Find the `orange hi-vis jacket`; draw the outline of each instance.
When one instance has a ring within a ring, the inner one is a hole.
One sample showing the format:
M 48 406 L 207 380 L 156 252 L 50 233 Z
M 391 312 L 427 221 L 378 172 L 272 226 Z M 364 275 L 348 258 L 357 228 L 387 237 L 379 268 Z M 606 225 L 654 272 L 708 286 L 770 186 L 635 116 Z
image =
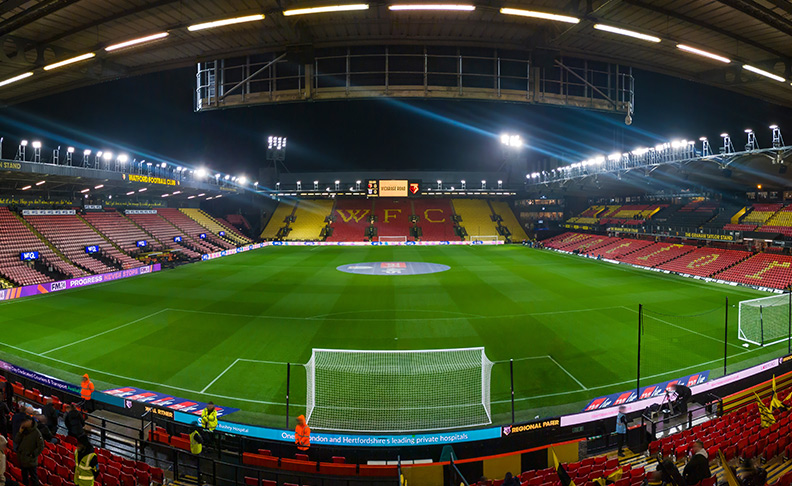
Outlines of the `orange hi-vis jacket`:
M 91 400 L 92 393 L 95 389 L 94 384 L 90 381 L 89 377 L 86 373 L 83 377 L 87 380 L 81 382 L 81 396 L 83 400 Z
M 310 435 L 311 431 L 306 422 L 304 415 L 300 415 L 297 419 L 297 425 L 295 431 L 295 442 L 299 450 L 303 451 L 307 451 L 310 447 Z

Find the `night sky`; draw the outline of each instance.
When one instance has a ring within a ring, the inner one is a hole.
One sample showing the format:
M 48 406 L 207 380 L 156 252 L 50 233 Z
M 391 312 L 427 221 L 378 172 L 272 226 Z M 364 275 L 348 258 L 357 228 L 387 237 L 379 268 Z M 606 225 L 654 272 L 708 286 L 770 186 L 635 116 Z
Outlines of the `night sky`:
M 45 158 L 54 145 L 75 145 L 79 155 L 83 149 L 123 151 L 138 159 L 163 160 L 195 167 L 203 165 L 223 172 L 256 174 L 265 161 L 266 136 L 272 134 L 288 136 L 287 167 L 291 172 L 375 169 L 390 170 L 496 170 L 502 161 L 498 135 L 505 130 L 522 134 L 531 148 L 525 153 L 529 163 L 553 156 L 573 162 L 590 157 L 681 138 L 696 139 L 708 135 L 714 146 L 720 143 L 719 134 L 724 131 L 731 133 L 738 151 L 745 142 L 744 127 L 756 130 L 760 146 L 770 145 L 770 124 L 778 123 L 792 143 L 792 110 L 708 86 L 648 72 L 636 71 L 636 104 L 633 125 L 627 128 L 621 116 L 565 108 L 483 102 L 394 100 L 318 102 L 251 107 L 201 113 L 193 113 L 194 69 L 183 69 L 105 83 L 55 95 L 0 110 L 0 136 L 5 136 L 4 157 L 12 158 L 19 138 L 42 139 Z

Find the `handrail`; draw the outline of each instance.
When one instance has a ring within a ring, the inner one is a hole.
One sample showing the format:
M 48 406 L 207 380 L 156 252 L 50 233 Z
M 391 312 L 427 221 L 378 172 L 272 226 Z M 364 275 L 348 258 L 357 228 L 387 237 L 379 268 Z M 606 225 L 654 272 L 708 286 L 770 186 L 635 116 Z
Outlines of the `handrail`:
M 465 486 L 469 486 L 469 483 L 461 472 L 456 465 L 453 457 L 451 457 L 450 460 L 450 464 L 451 468 L 455 471 L 459 478 Z

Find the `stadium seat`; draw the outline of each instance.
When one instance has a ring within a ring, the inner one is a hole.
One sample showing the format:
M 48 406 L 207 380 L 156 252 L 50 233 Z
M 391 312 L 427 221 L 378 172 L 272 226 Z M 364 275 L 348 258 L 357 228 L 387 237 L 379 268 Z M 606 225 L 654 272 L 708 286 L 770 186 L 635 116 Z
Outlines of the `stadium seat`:
M 335 463 L 339 464 L 343 464 L 346 462 L 346 458 L 342 456 L 332 456 L 332 462 Z
M 259 486 L 260 484 L 260 480 L 259 482 L 258 478 L 245 476 L 244 478 L 244 482 L 246 486 Z

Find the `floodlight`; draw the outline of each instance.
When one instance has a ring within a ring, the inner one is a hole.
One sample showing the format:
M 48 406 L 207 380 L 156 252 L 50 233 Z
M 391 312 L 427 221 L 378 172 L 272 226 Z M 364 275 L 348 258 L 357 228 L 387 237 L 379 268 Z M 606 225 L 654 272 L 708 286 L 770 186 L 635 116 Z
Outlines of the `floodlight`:
M 263 20 L 266 17 L 262 14 L 251 15 L 239 17 L 219 20 L 197 24 L 192 25 L 188 27 L 188 31 L 198 31 L 218 27 L 253 21 Z
M 135 191 L 130 191 L 126 193 L 127 196 L 131 195 L 135 193 Z
M 151 162 L 147 162 L 146 164 L 148 167 L 152 166 L 152 163 Z
M 43 180 L 38 182 L 34 185 L 38 186 L 42 185 L 47 181 L 43 181 Z
M 604 31 L 612 33 L 631 37 L 650 42 L 658 43 L 661 42 L 661 39 L 655 36 L 648 35 L 633 31 L 612 26 L 601 24 L 595 24 L 593 27 L 598 30 Z
M 723 137 L 724 138 L 729 136 L 728 133 L 723 133 L 719 135 L 721 136 L 719 137 Z
M 170 34 L 167 32 L 161 32 L 155 34 L 119 43 L 111 45 L 105 48 L 105 51 L 110 52 L 112 51 L 129 47 L 156 40 L 161 39 L 168 36 Z
M 465 180 L 461 180 L 461 183 L 464 184 L 467 182 Z
M 287 10 L 283 12 L 283 16 L 290 16 L 323 13 L 353 11 L 366 10 L 369 8 L 369 4 L 350 4 L 346 5 L 338 5 L 322 6 L 309 8 L 295 9 Z
M 128 155 L 126 154 L 120 154 L 117 160 L 122 163 L 126 163 L 128 160 Z
M 768 78 L 781 82 L 786 82 L 785 78 L 769 72 L 750 65 L 745 64 L 742 67 L 747 70 Z
M 108 160 L 112 159 L 112 152 L 104 152 L 102 155 L 102 156 L 104 160 Z
M 95 189 L 97 189 L 97 190 L 102 188 L 105 186 L 102 184 L 95 186 L 94 190 Z
M 318 184 L 318 181 L 313 181 L 314 184 Z
M 34 72 L 27 72 L 20 75 L 1 81 L 0 82 L 0 87 L 25 79 L 31 76 L 33 76 Z
M 162 168 L 166 168 L 167 164 L 164 162 L 159 166 Z
M 142 188 L 138 190 L 139 194 L 141 192 L 143 192 L 147 191 L 147 188 Z
M 706 141 L 708 140 L 707 137 L 701 137 L 700 136 L 699 141 Z
M 200 168 L 195 171 L 195 173 L 196 177 L 201 178 L 205 177 L 206 175 L 206 171 L 204 168 Z
M 437 180 L 437 183 L 438 185 L 443 183 L 442 182 L 441 180 Z
M 70 146 L 70 147 L 67 148 L 67 153 L 73 153 L 75 152 L 75 148 Z
M 580 19 L 574 17 L 549 13 L 545 12 L 527 10 L 511 8 L 500 8 L 500 14 L 512 15 L 535 18 L 562 22 L 576 24 L 580 22 Z
M 677 44 L 677 48 L 684 51 L 694 54 L 712 59 L 721 62 L 728 64 L 732 61 L 725 57 L 721 56 L 705 51 L 689 46 L 682 44 Z
M 80 191 L 82 193 L 86 193 L 90 191 L 90 190 L 91 189 L 87 188 Z
M 83 152 L 84 155 L 87 156 L 91 154 L 91 150 L 89 149 L 85 149 Z
M 230 179 L 230 175 L 225 175 L 224 179 L 227 180 L 229 180 Z
M 96 57 L 94 52 L 84 54 L 62 61 L 45 66 L 42 68 L 46 71 L 55 69 L 71 64 L 89 59 Z
M 339 184 L 340 182 L 341 181 L 337 180 L 333 182 L 336 184 Z
M 422 10 L 461 11 L 473 11 L 477 8 L 473 5 L 449 4 L 404 4 L 400 5 L 390 5 L 388 10 L 395 11 Z
M 772 129 L 777 129 L 778 127 L 778 125 L 777 125 L 773 124 L 775 125 L 770 125 L 769 128 Z
M 39 141 L 33 141 L 32 144 L 33 148 L 41 148 L 41 142 Z
M 23 187 L 20 189 L 23 191 L 30 189 L 33 186 L 28 185 Z
M 746 133 L 752 133 L 753 131 L 752 129 L 748 128 L 743 131 Z
M 502 180 L 498 180 L 498 184 L 502 184 Z
M 20 144 L 21 146 L 26 147 L 28 145 L 28 141 L 26 140 L 22 140 Z

